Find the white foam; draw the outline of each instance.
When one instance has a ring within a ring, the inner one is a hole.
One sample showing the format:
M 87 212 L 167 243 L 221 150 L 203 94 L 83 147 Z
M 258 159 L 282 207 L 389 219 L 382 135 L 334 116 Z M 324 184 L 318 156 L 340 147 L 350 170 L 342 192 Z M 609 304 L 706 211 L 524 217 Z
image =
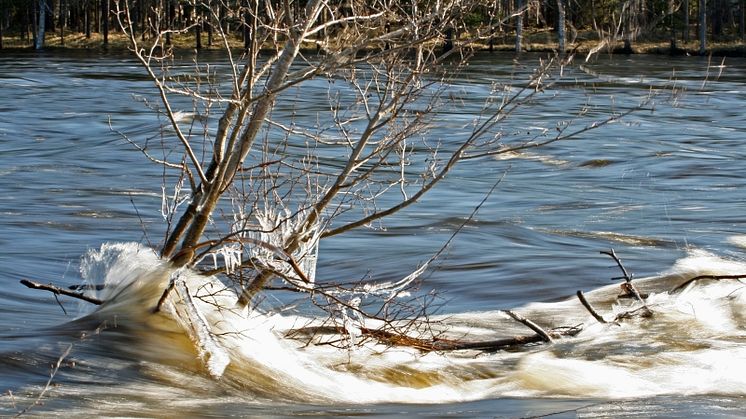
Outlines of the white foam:
M 256 310 L 230 310 L 237 296 L 216 279 L 185 271 L 178 273 L 193 302 L 190 314 L 176 308 L 167 312 L 181 321 L 181 333 L 189 336 L 196 346 L 192 351 L 205 359 L 205 371 L 217 380 L 234 383 L 257 394 L 284 399 L 356 403 L 389 402 L 438 403 L 507 396 L 597 397 L 610 398 L 642 397 L 663 394 L 719 394 L 746 395 L 746 348 L 742 348 L 746 299 L 740 281 L 700 281 L 681 292 L 669 293 L 673 283 L 695 275 L 746 273 L 746 265 L 704 253 L 697 253 L 678 262 L 666 275 L 639 281 L 652 291 L 647 303 L 654 312 L 653 318 L 626 320 L 617 325 L 600 325 L 588 315 L 576 300 L 531 305 L 518 310 L 545 323 L 550 320 L 557 326 L 585 323 L 585 330 L 575 337 L 562 339 L 559 344 L 534 346 L 518 351 L 479 354 L 475 352 L 423 353 L 411 348 L 390 348 L 369 344 L 347 350 L 324 346 L 310 345 L 283 337 L 286 330 L 320 321 L 294 314 Z M 108 287 L 99 296 L 109 301 L 99 311 L 142 328 L 144 337 L 158 343 L 164 329 L 174 330 L 175 325 L 153 325 L 168 319 L 148 314 L 174 271 L 151 251 L 134 244 L 109 244 L 87 254 L 80 266 L 85 279 L 102 278 Z M 532 333 L 506 317 L 501 311 L 452 314 L 437 320 L 454 323 L 453 335 L 468 333 L 473 340 Z M 634 308 L 635 302 L 616 302 L 616 285 L 588 293 L 608 316 Z M 148 345 L 149 355 L 171 366 L 169 359 L 196 356 L 176 346 L 154 351 Z M 192 331 L 183 318 L 197 318 L 205 326 Z M 180 304 L 176 294 L 174 304 Z

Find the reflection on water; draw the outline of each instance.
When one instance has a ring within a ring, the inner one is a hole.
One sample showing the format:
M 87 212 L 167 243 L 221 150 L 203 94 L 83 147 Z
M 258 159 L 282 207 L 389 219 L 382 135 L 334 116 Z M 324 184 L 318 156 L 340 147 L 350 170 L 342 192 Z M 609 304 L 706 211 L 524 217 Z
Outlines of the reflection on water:
M 743 414 L 743 310 L 740 283 L 710 283 L 674 296 L 664 293 L 673 277 L 651 280 L 656 319 L 610 327 L 595 324 L 576 302 L 528 305 L 522 312 L 552 324 L 587 324 L 583 334 L 551 346 L 489 355 L 426 356 L 401 349 L 374 356 L 369 353 L 330 353 L 321 348 L 298 349 L 287 342 L 258 339 L 258 331 L 284 327 L 290 320 L 280 317 L 253 324 L 253 342 L 236 343 L 226 375 L 217 382 L 204 372 L 189 341 L 173 324 L 132 317 L 139 307 L 129 300 L 110 315 L 90 316 L 68 323 L 91 309 L 62 298 L 66 317 L 52 296 L 20 288 L 21 277 L 67 285 L 81 283 L 78 258 L 106 241 L 158 243 L 163 233 L 160 216 L 160 170 L 109 129 L 108 123 L 139 139 L 156 133 L 160 122 L 131 95 L 151 96 L 150 86 L 132 61 L 88 54 L 57 55 L 20 54 L 0 56 L 0 191 L 0 270 L 4 287 L 0 300 L 0 391 L 11 390 L 0 401 L 3 414 L 18 411 L 36 398 L 49 377 L 50 367 L 72 342 L 73 347 L 40 405 L 30 412 L 79 412 L 90 415 L 158 415 L 167 409 L 187 415 L 259 414 L 279 411 L 297 414 L 380 414 L 452 412 L 462 416 L 542 414 L 579 408 L 578 415 L 617 415 L 623 412 L 674 417 L 719 406 L 723 415 Z M 510 169 L 497 192 L 458 237 L 436 270 L 429 273 L 425 286 L 439 290 L 446 303 L 442 313 L 453 325 L 483 334 L 501 334 L 514 328 L 498 310 L 549 300 L 606 285 L 617 273 L 597 251 L 613 246 L 632 271 L 643 277 L 666 271 L 681 258 L 680 272 L 736 272 L 743 267 L 726 259 L 742 260 L 744 226 L 743 141 L 744 120 L 738 112 L 744 99 L 745 61 L 733 59 L 719 79 L 702 84 L 707 62 L 697 58 L 601 57 L 584 71 L 570 68 L 569 80 L 543 102 L 530 106 L 506 123 L 505 132 L 546 125 L 549 117 L 590 106 L 589 112 L 603 115 L 610 106 L 634 105 L 649 88 L 671 86 L 674 67 L 678 91 L 673 107 L 665 103 L 572 141 L 504 160 L 484 159 L 459 168 L 440 189 L 412 208 L 396 216 L 380 231 L 359 230 L 321 245 L 318 278 L 355 279 L 371 276 L 383 280 L 402 277 L 436 251 L 510 164 Z M 514 71 L 511 55 L 480 55 L 459 83 L 476 110 L 492 81 Z M 589 294 L 608 316 L 614 311 L 612 289 Z M 386 402 L 433 402 L 450 402 L 447 407 L 403 406 Z M 303 97 L 310 102 L 326 98 L 324 89 L 310 89 Z M 685 257 L 700 248 L 720 257 Z M 356 406 L 354 402 L 384 402 L 371 408 Z M 271 356 L 288 354 L 278 362 Z

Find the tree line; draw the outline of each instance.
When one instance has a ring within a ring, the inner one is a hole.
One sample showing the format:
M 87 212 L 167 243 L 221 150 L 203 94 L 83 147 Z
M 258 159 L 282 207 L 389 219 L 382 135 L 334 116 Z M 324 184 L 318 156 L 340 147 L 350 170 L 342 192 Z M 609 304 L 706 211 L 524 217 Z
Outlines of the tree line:
M 625 49 L 639 39 L 656 41 L 669 40 L 674 48 L 678 42 L 698 42 L 703 53 L 708 42 L 732 42 L 746 40 L 745 8 L 746 0 L 485 0 L 481 7 L 465 12 L 460 25 L 447 32 L 446 46 L 454 40 L 449 38 L 489 25 L 495 36 L 489 43 L 490 49 L 496 40 L 514 36 L 517 51 L 521 50 L 526 34 L 550 31 L 557 32 L 556 42 L 561 50 L 572 41 L 611 39 L 624 41 Z M 223 30 L 248 44 L 251 34 L 244 17 L 255 1 L 250 0 L 0 0 L 0 48 L 3 48 L 3 37 L 14 37 L 17 45 L 31 46 L 40 49 L 45 45 L 45 36 L 57 36 L 61 45 L 65 46 L 65 37 L 71 33 L 84 34 L 87 39 L 97 33 L 105 46 L 109 44 L 109 31 L 116 31 L 113 11 L 117 2 L 126 2 L 131 14 L 133 28 L 144 38 L 156 35 L 163 28 L 192 33 L 190 39 L 196 49 L 213 43 L 213 19 L 207 14 L 215 12 Z M 284 0 L 259 1 L 258 11 L 262 19 L 271 21 Z M 356 13 L 355 0 L 339 0 L 342 9 L 351 14 Z M 288 2 L 296 9 L 304 7 L 307 0 L 297 0 Z M 399 7 L 412 7 L 412 0 L 402 0 Z M 420 8 L 430 0 L 419 0 Z

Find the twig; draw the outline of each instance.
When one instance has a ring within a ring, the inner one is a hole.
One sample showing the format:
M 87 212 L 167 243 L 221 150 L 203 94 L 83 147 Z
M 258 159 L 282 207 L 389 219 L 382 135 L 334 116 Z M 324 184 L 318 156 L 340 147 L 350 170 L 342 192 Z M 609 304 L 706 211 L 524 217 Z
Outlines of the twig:
M 42 284 L 28 280 L 24 279 L 19 282 L 29 288 L 35 289 L 39 289 L 48 291 L 52 292 L 57 295 L 64 295 L 82 300 L 96 305 L 100 305 L 104 303 L 104 301 L 93 297 L 88 296 L 80 292 L 71 291 L 55 286 L 51 284 Z
M 549 343 L 553 342 L 552 337 L 543 329 L 535 323 L 530 320 L 523 317 L 509 310 L 503 310 L 504 314 L 505 313 L 515 320 L 523 324 L 531 329 L 539 335 L 542 339 L 544 341 Z
M 644 306 L 639 307 L 636 309 L 624 312 L 619 314 L 615 317 L 614 322 L 617 322 L 618 320 L 635 318 L 633 317 L 638 316 L 645 318 L 652 317 L 653 313 L 648 307 L 643 305 Z
M 147 241 L 149 246 L 152 248 L 154 247 L 150 241 L 148 235 L 146 226 L 143 220 L 135 203 L 131 191 L 129 194 L 130 201 L 135 212 L 139 220 L 140 225 L 142 229 L 145 240 Z
M 65 316 L 69 315 L 68 314 L 66 310 L 63 305 L 59 299 L 58 294 L 55 293 L 54 296 L 55 300 L 62 310 Z
M 632 317 L 636 311 L 641 311 L 641 317 L 650 317 L 654 314 L 648 307 L 644 298 L 634 285 L 631 277 L 622 263 L 620 258 L 616 254 L 612 248 L 610 251 L 601 251 L 600 253 L 612 257 L 622 271 L 624 280 L 626 281 L 622 288 L 627 292 L 631 292 L 634 297 L 643 305 L 638 309 L 626 312 L 619 315 L 615 318 L 615 321 L 620 319 Z
M 592 306 L 587 300 L 581 290 L 577 290 L 577 295 L 579 299 L 582 304 L 597 321 L 603 324 L 607 324 L 608 323 Z
M 701 280 L 716 280 L 737 279 L 741 279 L 746 278 L 746 274 L 739 275 L 701 275 L 691 278 L 679 285 L 672 289 L 671 294 L 682 290 L 692 283 Z
M 105 285 L 101 284 L 79 284 L 75 285 L 72 285 L 68 287 L 68 289 L 77 291 L 84 290 L 91 290 L 100 291 L 104 289 L 105 289 Z
M 159 312 L 166 299 L 175 286 L 175 282 L 173 277 L 171 279 L 167 287 L 163 292 L 156 305 L 152 311 L 154 314 Z
M 482 207 L 502 182 L 506 175 L 511 170 L 512 166 L 509 166 L 502 174 L 483 197 L 481 201 L 475 206 L 469 215 L 452 234 L 449 238 L 430 260 L 426 263 L 428 264 L 438 258 L 445 250 L 455 238 L 466 226 L 470 222 L 471 222 Z
M 52 381 L 59 369 L 61 365 L 63 360 L 69 355 L 73 347 L 73 344 L 69 344 L 67 348 L 63 353 L 58 359 L 54 365 L 49 378 L 45 386 L 33 403 L 16 414 L 15 417 L 19 417 L 23 415 L 39 403 L 41 399 L 50 388 Z
M 610 251 L 600 251 L 601 254 L 607 255 L 613 258 L 616 263 L 621 270 L 623 274 L 622 280 L 624 279 L 630 290 L 637 300 L 643 304 L 646 308 L 646 304 L 643 297 L 634 285 L 633 285 L 631 277 L 622 263 L 620 258 L 616 254 L 612 248 Z
M 604 254 L 609 256 L 613 258 L 614 262 L 615 261 L 622 272 L 624 276 L 620 278 L 625 280 L 627 282 L 631 282 L 632 278 L 631 277 L 628 273 L 626 269 L 623 265 L 619 257 L 618 257 L 613 249 L 608 250 L 610 251 L 600 251 L 601 254 Z M 613 278 L 616 279 L 618 278 Z

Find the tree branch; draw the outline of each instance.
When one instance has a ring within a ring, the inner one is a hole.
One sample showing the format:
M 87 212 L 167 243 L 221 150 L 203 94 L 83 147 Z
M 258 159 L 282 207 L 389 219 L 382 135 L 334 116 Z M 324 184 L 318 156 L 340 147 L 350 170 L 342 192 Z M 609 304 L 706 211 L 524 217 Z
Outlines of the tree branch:
M 578 289 L 577 296 L 582 304 L 588 311 L 599 323 L 606 324 L 608 323 L 592 306 L 585 297 L 582 291 Z
M 79 299 L 96 305 L 100 305 L 104 303 L 104 301 L 93 297 L 88 296 L 80 292 L 70 291 L 66 289 L 58 287 L 54 285 L 50 284 L 42 284 L 28 280 L 23 279 L 19 282 L 28 288 L 44 290 L 52 292 L 57 295 L 63 295 Z
M 553 340 L 549 333 L 548 333 L 534 322 L 521 316 L 514 312 L 509 310 L 504 310 L 502 311 L 515 320 L 523 324 L 531 329 L 535 332 L 540 336 L 542 340 L 550 344 Z

